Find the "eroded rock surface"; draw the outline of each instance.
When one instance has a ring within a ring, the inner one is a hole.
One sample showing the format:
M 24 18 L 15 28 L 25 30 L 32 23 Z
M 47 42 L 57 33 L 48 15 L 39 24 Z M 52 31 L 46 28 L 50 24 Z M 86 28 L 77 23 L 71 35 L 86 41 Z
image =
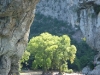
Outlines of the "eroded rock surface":
M 19 70 L 19 60 L 21 57 L 22 56 L 27 44 L 29 32 L 30 30 L 30 26 L 33 20 L 34 16 L 34 12 L 35 6 L 39 0 L 0 0 L 0 75 L 19 75 L 18 68 Z

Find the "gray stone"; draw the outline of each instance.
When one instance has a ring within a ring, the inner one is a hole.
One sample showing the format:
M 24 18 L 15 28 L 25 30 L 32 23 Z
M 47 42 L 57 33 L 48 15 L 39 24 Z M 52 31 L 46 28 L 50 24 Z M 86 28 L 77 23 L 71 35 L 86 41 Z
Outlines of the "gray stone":
M 97 65 L 93 70 L 88 73 L 88 75 L 100 75 L 100 65 Z
M 23 54 L 25 49 L 27 45 L 29 33 L 31 24 L 33 20 L 34 16 L 34 10 L 36 5 L 39 0 L 0 0 L 0 75 L 19 75 L 19 60 Z
M 87 66 L 83 68 L 82 73 L 83 74 L 87 75 L 91 70 L 89 67 L 90 66 Z

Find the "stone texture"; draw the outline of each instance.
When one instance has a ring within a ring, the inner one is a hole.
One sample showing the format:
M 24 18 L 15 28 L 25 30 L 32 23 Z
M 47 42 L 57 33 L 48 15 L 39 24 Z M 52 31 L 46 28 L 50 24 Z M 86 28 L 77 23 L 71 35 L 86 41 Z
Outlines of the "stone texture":
M 82 73 L 83 74 L 87 75 L 91 70 L 89 66 L 87 66 L 83 68 Z
M 88 75 L 100 75 L 100 65 L 97 65 L 93 70 L 88 73 Z
M 33 20 L 34 16 L 34 10 L 36 5 L 39 0 L 0 0 L 0 75 L 19 75 L 19 70 L 18 72 L 19 66 L 19 60 L 23 54 L 27 44 L 28 40 L 29 30 L 30 32 L 30 26 Z
M 76 9 L 78 6 L 77 7 L 78 3 L 79 0 L 56 0 L 58 1 L 54 0 L 41 0 L 37 6 L 36 13 L 38 13 L 42 14 L 46 16 L 51 16 L 53 18 L 57 18 L 59 20 L 68 21 L 70 26 L 70 22 L 74 28 L 74 24 L 78 25 L 77 24 L 77 13 L 76 12 L 72 12 L 78 10 Z

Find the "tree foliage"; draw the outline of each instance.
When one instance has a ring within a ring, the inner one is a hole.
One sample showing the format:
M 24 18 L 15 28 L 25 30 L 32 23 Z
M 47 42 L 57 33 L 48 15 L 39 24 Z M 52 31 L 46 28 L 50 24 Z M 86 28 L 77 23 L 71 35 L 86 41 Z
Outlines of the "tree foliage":
M 25 64 L 27 64 L 28 59 L 29 61 L 30 52 L 26 51 L 25 51 L 20 61 L 20 68 L 24 67 L 23 66 L 23 62 Z
M 70 60 L 71 63 L 73 63 L 76 55 L 75 56 L 76 52 L 76 47 L 73 45 L 71 45 L 70 40 L 70 39 L 67 35 L 59 36 L 52 35 L 46 32 L 47 33 L 43 33 L 38 36 L 32 38 L 28 44 L 27 50 L 33 55 L 34 59 L 33 63 L 32 68 L 37 69 L 39 67 L 40 67 L 44 70 L 42 71 L 46 71 L 51 68 L 52 69 L 57 69 L 62 72 L 66 69 L 68 69 L 67 64 L 67 60 Z

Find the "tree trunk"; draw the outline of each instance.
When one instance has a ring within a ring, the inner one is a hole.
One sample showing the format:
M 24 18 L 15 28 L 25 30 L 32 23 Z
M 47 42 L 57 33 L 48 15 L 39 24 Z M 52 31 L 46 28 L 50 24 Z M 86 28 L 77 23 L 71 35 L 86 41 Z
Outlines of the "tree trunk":
M 58 75 L 63 75 L 63 74 L 60 70 Z
M 43 69 L 42 75 L 46 75 L 47 74 L 47 70 L 45 69 Z

